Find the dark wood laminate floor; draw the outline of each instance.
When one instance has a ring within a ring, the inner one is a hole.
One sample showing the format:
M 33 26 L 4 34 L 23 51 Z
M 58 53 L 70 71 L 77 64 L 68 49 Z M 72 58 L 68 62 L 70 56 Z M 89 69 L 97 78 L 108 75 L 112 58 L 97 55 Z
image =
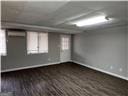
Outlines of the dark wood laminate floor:
M 64 63 L 66 64 L 55 65 L 44 67 L 32 69 L 17 71 L 18 72 L 2 73 L 2 92 L 8 92 L 12 91 L 16 93 L 14 94 L 17 96 L 128 96 L 128 81 L 127 81 L 117 78 L 101 73 L 79 65 L 72 63 Z

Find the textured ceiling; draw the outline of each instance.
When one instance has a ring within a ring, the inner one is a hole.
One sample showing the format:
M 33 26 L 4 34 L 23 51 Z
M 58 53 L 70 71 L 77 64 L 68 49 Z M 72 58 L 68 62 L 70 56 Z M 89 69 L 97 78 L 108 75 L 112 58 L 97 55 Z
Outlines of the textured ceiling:
M 67 1 L 55 2 L 49 2 L 37 1 L 39 2 L 33 1 L 20 1 L 22 2 L 16 1 L 2 1 L 2 12 L 1 10 L 2 16 L 2 21 L 5 22 L 17 23 L 24 24 L 32 25 L 43 26 L 51 27 L 68 29 L 79 30 L 91 30 L 101 28 L 109 27 L 114 26 L 127 24 L 128 20 L 128 16 L 127 18 L 128 12 L 127 5 L 128 5 L 127 1 L 108 1 L 104 2 L 100 1 L 90 1 L 92 2 L 86 1 L 80 1 L 78 2 L 66 0 Z M 98 25 L 83 27 L 79 28 L 74 25 L 69 25 L 68 22 L 82 18 L 87 18 L 92 16 L 99 15 L 99 14 L 103 14 L 111 18 L 114 18 L 113 21 L 106 23 Z

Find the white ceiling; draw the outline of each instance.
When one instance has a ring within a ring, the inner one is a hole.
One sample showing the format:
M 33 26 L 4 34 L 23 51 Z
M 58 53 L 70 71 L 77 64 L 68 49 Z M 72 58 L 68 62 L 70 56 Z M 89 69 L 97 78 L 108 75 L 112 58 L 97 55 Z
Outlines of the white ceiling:
M 108 27 L 127 24 L 128 20 L 128 16 L 127 18 L 128 12 L 127 13 L 128 9 L 127 7 L 128 3 L 127 1 L 108 1 L 104 2 L 100 1 L 90 1 L 92 2 L 86 1 L 73 1 L 66 0 L 66 1 L 57 2 L 53 2 L 33 1 L 2 1 L 2 12 L 1 10 L 2 16 L 2 21 L 5 22 L 15 23 L 31 25 L 42 26 L 57 28 L 61 28 L 65 29 L 76 30 L 82 31 L 91 30 Z M 74 25 L 71 25 L 67 24 L 68 22 L 82 18 L 87 18 L 91 16 L 100 15 L 98 14 L 103 14 L 111 18 L 114 18 L 114 20 L 110 22 L 103 24 L 98 25 L 90 26 L 79 28 Z

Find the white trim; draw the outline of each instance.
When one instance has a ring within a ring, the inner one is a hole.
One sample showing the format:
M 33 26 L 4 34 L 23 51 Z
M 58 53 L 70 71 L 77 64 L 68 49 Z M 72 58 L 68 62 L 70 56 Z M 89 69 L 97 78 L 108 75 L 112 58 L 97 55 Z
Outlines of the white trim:
M 1 54 L 0 56 L 0 72 L 1 70 Z M 1 71 L 0 73 L 0 85 L 1 87 Z M 1 88 L 0 86 L 0 92 L 2 91 Z
M 70 33 L 74 33 L 72 34 L 76 33 L 80 33 L 83 31 L 79 30 L 74 30 L 62 28 L 56 28 L 52 27 L 42 26 L 31 25 L 18 23 L 8 22 L 1 22 L 2 24 L 1 28 L 2 27 L 4 29 L 10 28 L 14 28 L 17 29 L 15 28 L 25 29 L 29 31 L 41 31 L 42 33 L 42 30 L 48 32 L 57 32 Z
M 25 69 L 34 68 L 46 66 L 50 65 L 54 65 L 62 63 L 63 62 L 56 62 L 52 63 L 49 63 L 36 65 L 24 67 L 16 68 L 4 70 L 0 71 L 3 73 L 4 72 L 8 72 L 21 70 Z
M 96 68 L 92 66 L 82 63 L 81 63 L 77 61 L 72 60 L 74 61 L 73 62 L 83 66 L 87 67 L 91 69 L 93 69 L 97 71 L 99 71 L 103 73 L 105 73 L 109 75 L 123 79 L 128 81 L 128 77 L 125 77 L 111 72 L 109 72 L 99 68 Z
M 73 62 L 83 66 L 87 67 L 91 69 L 95 69 L 94 70 L 102 72 L 112 76 L 120 78 L 128 81 L 128 78 L 123 76 L 121 76 L 117 74 L 106 71 L 103 70 L 98 68 L 93 67 L 89 65 L 87 65 L 83 63 L 78 62 L 78 61 L 71 60 L 66 62 Z M 52 62 L 54 63 L 49 63 L 36 65 L 24 67 L 16 68 L 4 70 L 1 71 L 2 73 L 7 72 L 16 71 L 26 69 L 34 68 L 46 66 L 60 64 L 61 63 L 65 63 L 63 62 Z
M 36 65 L 24 67 L 16 68 L 3 70 L 2 69 L 1 73 L 8 72 L 21 70 L 33 68 L 41 67 L 45 66 L 54 65 L 62 63 L 66 63 L 64 62 L 51 62 L 53 63 L 48 63 Z M 72 60 L 68 60 L 70 61 L 65 61 L 68 62 L 72 62 Z

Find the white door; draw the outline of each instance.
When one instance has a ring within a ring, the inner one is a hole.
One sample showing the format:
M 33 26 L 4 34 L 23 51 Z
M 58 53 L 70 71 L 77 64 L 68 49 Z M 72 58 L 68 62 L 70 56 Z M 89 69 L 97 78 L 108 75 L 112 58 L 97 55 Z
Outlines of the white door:
M 60 54 L 60 61 L 62 62 L 66 62 L 71 60 L 71 36 L 69 35 L 61 35 L 61 41 Z

